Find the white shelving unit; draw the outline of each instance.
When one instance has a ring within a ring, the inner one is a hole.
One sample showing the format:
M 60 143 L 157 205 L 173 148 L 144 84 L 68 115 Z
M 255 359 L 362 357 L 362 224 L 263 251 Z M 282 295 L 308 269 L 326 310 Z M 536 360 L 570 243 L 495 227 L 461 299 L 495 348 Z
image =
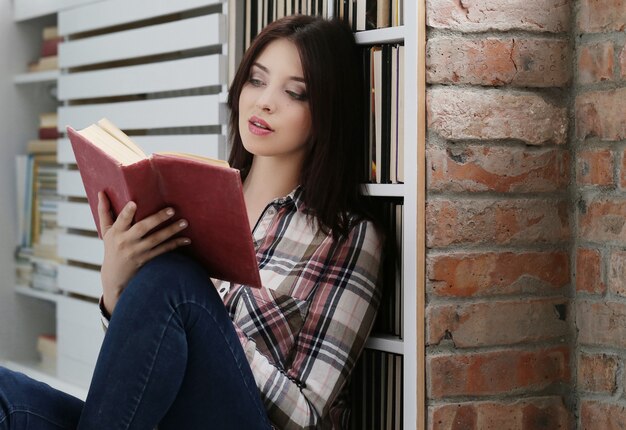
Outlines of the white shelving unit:
M 424 7 L 423 3 L 404 0 L 404 25 L 400 26 L 359 32 L 355 33 L 356 42 L 361 45 L 374 45 L 390 43 L 401 43 L 405 45 L 404 86 L 402 96 L 404 100 L 404 162 L 405 182 L 401 184 L 366 184 L 365 189 L 369 195 L 387 197 L 403 197 L 403 226 L 402 273 L 403 295 L 403 339 L 373 335 L 368 341 L 365 347 L 403 355 L 403 387 L 404 405 L 403 428 L 407 430 L 423 429 L 425 424 L 425 413 L 423 355 L 423 313 L 418 310 L 424 306 L 422 297 L 424 290 L 423 266 L 425 247 L 423 236 L 418 238 L 418 227 L 423 221 L 423 215 L 419 215 L 419 206 L 424 204 L 417 196 L 423 197 L 425 187 L 423 174 L 424 162 L 418 157 L 420 144 L 423 152 L 424 139 L 418 139 L 418 127 L 424 125 L 423 121 L 418 121 L 420 97 L 418 93 L 418 69 L 424 68 L 423 59 L 418 64 L 418 56 L 423 49 L 418 44 L 418 34 L 425 22 L 420 16 Z
M 228 80 L 228 0 L 179 0 L 172 2 L 145 0 L 73 0 L 53 1 L 17 0 L 20 4 L 14 12 L 19 24 L 13 24 L 15 35 L 4 57 L 17 59 L 13 74 L 7 77 L 17 92 L 25 93 L 28 99 L 14 102 L 24 119 L 21 130 L 28 130 L 16 146 L 14 154 L 24 152 L 27 140 L 36 138 L 38 114 L 42 99 L 50 96 L 50 87 L 56 87 L 61 105 L 58 109 L 60 132 L 67 123 L 78 129 L 106 116 L 126 130 L 143 130 L 135 140 L 150 152 L 166 148 L 221 158 L 225 153 L 226 112 L 225 103 Z M 66 230 L 58 237 L 58 255 L 66 260 L 59 266 L 58 283 L 62 290 L 60 294 L 50 293 L 15 284 L 13 275 L 0 288 L 0 364 L 27 374 L 84 399 L 103 336 L 96 301 L 101 291 L 98 267 L 102 260 L 102 245 L 95 235 L 95 228 L 68 140 L 60 139 L 58 143 L 58 161 L 65 166 L 58 179 L 58 190 L 67 200 L 59 205 L 58 222 Z M 59 48 L 60 72 L 23 73 L 28 62 L 36 56 L 42 28 L 58 22 L 59 34 L 66 38 Z M 35 348 L 37 335 L 44 332 L 57 334 L 57 371 L 50 373 L 40 368 Z M 4 183 L 13 185 L 5 201 L 15 201 L 14 157 L 9 157 L 11 162 Z M 13 245 L 15 241 L 12 237 L 4 243 L 12 243 L 0 262 L 7 266 L 6 273 L 14 273 Z M 11 213 L 8 217 L 16 227 L 14 205 L 4 205 Z M 26 31 L 31 35 L 26 45 L 19 36 Z M 57 109 L 57 99 L 51 99 L 48 110 Z M 127 65 L 118 67 L 123 60 L 133 60 Z M 58 7 L 53 12 L 49 9 L 54 2 Z M 177 149 L 165 142 L 177 142 Z M 80 71 L 88 65 L 89 71 Z

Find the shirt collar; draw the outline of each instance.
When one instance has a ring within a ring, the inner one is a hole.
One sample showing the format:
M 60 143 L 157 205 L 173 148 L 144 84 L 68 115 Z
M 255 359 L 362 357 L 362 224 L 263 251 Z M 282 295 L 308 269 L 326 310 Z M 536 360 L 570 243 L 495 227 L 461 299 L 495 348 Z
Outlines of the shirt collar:
M 274 199 L 273 202 L 282 206 L 293 202 L 296 210 L 297 211 L 303 210 L 305 206 L 303 199 L 303 190 L 301 185 L 298 185 L 288 194 L 286 196 Z

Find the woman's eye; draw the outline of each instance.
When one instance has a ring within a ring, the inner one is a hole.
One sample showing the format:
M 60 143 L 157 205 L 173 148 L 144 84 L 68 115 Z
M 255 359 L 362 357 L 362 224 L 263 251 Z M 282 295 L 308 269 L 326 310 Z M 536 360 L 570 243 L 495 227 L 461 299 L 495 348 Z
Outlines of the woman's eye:
M 287 92 L 290 96 L 296 100 L 303 101 L 307 99 L 307 97 L 306 93 L 299 93 L 292 91 L 287 91 Z
M 264 83 L 262 81 L 256 78 L 249 78 L 248 81 L 250 83 L 254 86 L 260 86 Z

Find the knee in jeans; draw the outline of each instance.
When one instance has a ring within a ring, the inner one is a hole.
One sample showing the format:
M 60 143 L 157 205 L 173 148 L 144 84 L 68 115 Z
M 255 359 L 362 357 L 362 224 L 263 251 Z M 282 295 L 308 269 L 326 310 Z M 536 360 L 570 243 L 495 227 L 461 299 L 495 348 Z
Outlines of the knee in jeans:
M 175 252 L 171 252 L 156 257 L 144 265 L 130 282 L 127 288 L 131 290 L 148 290 L 138 292 L 141 294 L 153 294 L 158 291 L 167 292 L 171 292 L 180 288 L 184 289 L 191 285 L 198 285 L 209 282 L 209 276 L 199 264 L 189 257 Z
M 25 396 L 28 396 L 27 392 L 27 385 L 30 381 L 26 376 L 0 366 L 0 418 L 3 418 L 3 415 L 7 415 L 12 408 L 12 405 L 21 403 Z

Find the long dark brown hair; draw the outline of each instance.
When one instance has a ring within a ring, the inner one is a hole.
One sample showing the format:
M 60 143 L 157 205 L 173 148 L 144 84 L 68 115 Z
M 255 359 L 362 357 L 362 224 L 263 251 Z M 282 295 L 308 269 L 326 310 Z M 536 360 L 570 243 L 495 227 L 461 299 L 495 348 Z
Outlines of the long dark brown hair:
M 231 150 L 229 162 L 232 167 L 240 169 L 243 181 L 249 172 L 254 156 L 244 148 L 239 130 L 239 99 L 242 89 L 249 78 L 251 67 L 266 46 L 277 39 L 286 39 L 294 43 L 299 53 L 308 95 L 312 121 L 311 132 L 300 178 L 305 205 L 317 219 L 322 229 L 336 238 L 347 234 L 351 226 L 351 217 L 372 219 L 368 202 L 360 196 L 360 184 L 365 166 L 364 137 L 363 77 L 362 58 L 350 28 L 341 21 L 303 15 L 297 15 L 280 19 L 266 26 L 259 34 L 245 53 L 229 90 L 228 103 L 230 110 L 230 138 Z

